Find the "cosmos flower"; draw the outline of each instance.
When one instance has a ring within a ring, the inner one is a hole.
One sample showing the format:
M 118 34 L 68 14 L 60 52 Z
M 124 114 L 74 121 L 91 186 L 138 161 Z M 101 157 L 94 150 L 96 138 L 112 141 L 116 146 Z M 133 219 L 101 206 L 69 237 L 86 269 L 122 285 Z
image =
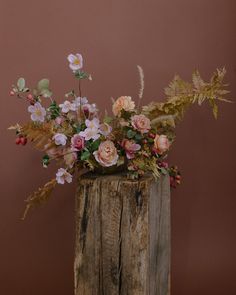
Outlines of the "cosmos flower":
M 80 105 L 84 105 L 88 103 L 88 99 L 85 97 L 76 97 L 72 102 L 72 104 L 73 102 L 78 109 Z
M 65 182 L 70 183 L 72 182 L 72 176 L 71 174 L 67 172 L 67 170 L 63 168 L 59 168 L 56 174 L 56 180 L 58 184 L 64 184 Z
M 34 105 L 30 105 L 28 108 L 28 110 L 31 114 L 31 120 L 35 122 L 44 122 L 46 114 L 46 111 L 44 107 L 42 107 L 42 105 L 38 102 L 37 101 Z
M 62 146 L 66 145 L 67 138 L 64 134 L 60 133 L 58 133 L 54 135 L 52 139 L 54 140 L 56 145 L 64 145 Z
M 75 72 L 79 70 L 83 67 L 83 59 L 81 54 L 77 53 L 77 54 L 73 55 L 75 54 L 69 54 L 67 58 L 69 62 L 69 66 L 73 72 Z
M 76 111 L 77 109 L 77 105 L 76 107 L 75 103 L 71 103 L 71 102 L 67 100 L 65 101 L 61 104 L 59 104 L 59 108 L 60 107 L 62 112 L 64 113 L 68 113 L 70 111 Z

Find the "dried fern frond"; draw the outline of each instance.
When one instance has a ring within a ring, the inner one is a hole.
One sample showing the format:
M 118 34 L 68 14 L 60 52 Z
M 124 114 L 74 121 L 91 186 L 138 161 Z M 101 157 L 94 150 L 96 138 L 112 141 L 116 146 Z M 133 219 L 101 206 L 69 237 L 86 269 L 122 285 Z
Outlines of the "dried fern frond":
M 30 141 L 34 144 L 35 148 L 40 150 L 44 150 L 45 146 L 53 136 L 53 128 L 51 123 L 37 124 L 31 122 L 22 127 L 22 131 Z
M 48 182 L 42 187 L 41 187 L 36 191 L 30 195 L 26 201 L 27 204 L 23 214 L 22 219 L 23 220 L 25 219 L 30 209 L 35 208 L 33 207 L 41 205 L 44 203 L 48 200 L 57 182 L 56 183 L 56 179 L 53 179 Z
M 8 127 L 8 130 L 14 130 L 20 133 L 22 129 L 22 126 L 21 125 L 17 123 L 18 124 L 13 125 Z
M 166 102 L 153 102 L 144 107 L 142 112 L 148 116 L 152 120 L 154 120 L 160 116 L 165 115 L 171 115 L 175 117 L 175 121 L 178 121 L 182 119 L 185 111 L 192 104 L 197 103 L 200 105 L 207 100 L 212 108 L 214 117 L 217 118 L 218 108 L 217 101 L 224 101 L 231 102 L 223 97 L 230 92 L 225 89 L 227 85 L 222 82 L 226 72 L 224 68 L 220 70 L 219 69 L 214 73 L 209 82 L 204 82 L 200 75 L 198 71 L 194 72 L 192 76 L 192 83 L 184 82 L 179 76 L 175 76 L 173 80 L 165 90 L 167 98 Z

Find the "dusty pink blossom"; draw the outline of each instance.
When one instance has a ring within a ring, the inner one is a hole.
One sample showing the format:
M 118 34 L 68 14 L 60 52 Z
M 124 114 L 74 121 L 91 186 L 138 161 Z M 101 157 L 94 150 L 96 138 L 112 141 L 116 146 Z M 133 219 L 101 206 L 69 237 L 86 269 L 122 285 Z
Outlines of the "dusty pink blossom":
M 127 96 L 121 96 L 115 101 L 112 107 L 113 112 L 115 116 L 120 116 L 122 110 L 129 112 L 129 111 L 133 111 L 135 107 L 135 104 L 131 97 Z
M 93 153 L 94 156 L 96 160 L 101 166 L 108 167 L 115 165 L 117 162 L 119 157 L 117 153 L 117 150 L 113 142 L 109 140 L 106 140 L 100 144 L 98 150 Z
M 75 134 L 71 139 L 71 146 L 74 151 L 79 151 L 83 149 L 84 147 L 85 141 L 83 137 L 78 134 Z
M 158 135 L 158 133 L 155 137 L 154 142 L 154 146 L 158 153 L 161 154 L 162 154 L 168 150 L 170 146 L 170 143 L 166 135 Z
M 141 149 L 141 146 L 138 144 L 137 144 L 133 141 L 126 139 L 124 139 L 121 144 L 124 149 L 126 153 L 126 157 L 129 159 L 130 159 L 134 158 L 135 154 L 134 156 L 135 152 L 136 152 Z
M 151 128 L 150 120 L 145 115 L 139 114 L 141 115 L 135 115 L 131 117 L 131 123 L 134 129 L 135 129 L 142 133 L 147 133 Z

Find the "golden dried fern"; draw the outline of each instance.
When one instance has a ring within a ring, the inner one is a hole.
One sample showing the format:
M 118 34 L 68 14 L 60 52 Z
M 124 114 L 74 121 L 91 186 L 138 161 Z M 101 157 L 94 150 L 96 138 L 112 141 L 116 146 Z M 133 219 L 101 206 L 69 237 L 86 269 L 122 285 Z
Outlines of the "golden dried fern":
M 36 149 L 43 150 L 45 149 L 45 145 L 49 142 L 53 135 L 53 128 L 51 123 L 38 124 L 33 122 L 30 122 L 22 127 L 22 131 L 31 142 L 32 142 Z
M 29 211 L 29 210 L 46 202 L 49 198 L 52 192 L 55 187 L 56 183 L 57 183 L 55 178 L 48 182 L 42 187 L 41 187 L 29 196 L 27 200 L 26 201 L 27 204 L 22 217 L 23 221 L 25 219 Z
M 165 90 L 167 98 L 166 102 L 152 102 L 146 106 L 144 106 L 142 112 L 148 116 L 152 121 L 153 125 L 160 121 L 156 119 L 161 116 L 171 116 L 171 120 L 178 121 L 182 119 L 185 111 L 192 104 L 197 102 L 200 106 L 204 101 L 208 101 L 213 110 L 213 114 L 216 119 L 218 111 L 217 101 L 225 101 L 230 102 L 223 97 L 230 92 L 224 88 L 228 86 L 222 82 L 226 72 L 225 69 L 217 70 L 213 75 L 209 82 L 204 82 L 200 75 L 198 71 L 194 72 L 192 76 L 192 83 L 184 82 L 179 76 L 175 76 L 173 80 Z

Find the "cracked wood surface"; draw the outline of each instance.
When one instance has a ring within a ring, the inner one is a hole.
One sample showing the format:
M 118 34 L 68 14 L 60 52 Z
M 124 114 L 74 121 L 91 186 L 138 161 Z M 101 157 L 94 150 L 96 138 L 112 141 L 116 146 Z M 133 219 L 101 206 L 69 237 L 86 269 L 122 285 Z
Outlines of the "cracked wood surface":
M 169 180 L 168 176 L 161 177 L 156 183 L 151 176 L 146 176 L 137 181 L 127 180 L 125 176 L 119 175 L 100 176 L 88 175 L 79 180 L 76 198 L 76 238 L 74 272 L 75 276 L 75 295 L 169 295 L 170 265 L 170 201 Z

